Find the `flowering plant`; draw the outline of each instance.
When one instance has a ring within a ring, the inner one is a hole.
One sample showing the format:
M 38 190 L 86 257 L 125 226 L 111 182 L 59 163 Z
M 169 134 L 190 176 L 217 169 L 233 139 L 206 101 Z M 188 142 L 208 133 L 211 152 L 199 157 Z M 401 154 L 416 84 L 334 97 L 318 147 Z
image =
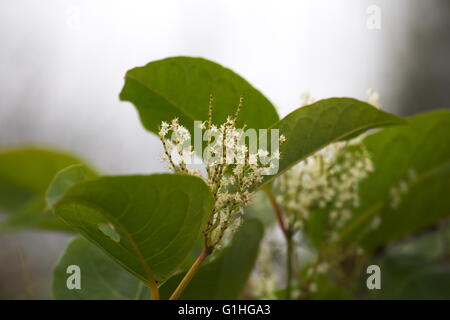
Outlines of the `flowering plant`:
M 277 298 L 282 299 L 367 297 L 369 293 L 361 291 L 361 277 L 391 257 L 391 251 L 399 250 L 394 242 L 425 230 L 436 229 L 450 213 L 449 185 L 450 151 L 448 140 L 450 133 L 450 112 L 439 111 L 418 115 L 406 120 L 379 109 L 379 95 L 370 90 L 368 103 L 350 98 L 331 98 L 314 102 L 307 96 L 303 96 L 304 104 L 281 119 L 268 99 L 235 72 L 202 58 L 174 57 L 150 63 L 127 71 L 120 99 L 135 105 L 144 128 L 160 137 L 162 158 L 171 172 L 159 174 L 104 176 L 75 157 L 64 153 L 34 148 L 0 152 L 0 207 L 10 213 L 1 224 L 2 231 L 29 228 L 61 230 L 80 234 L 67 246 L 54 271 L 53 293 L 56 299 L 196 299 Z M 375 275 L 364 283 L 368 289 L 378 288 L 379 284 Z

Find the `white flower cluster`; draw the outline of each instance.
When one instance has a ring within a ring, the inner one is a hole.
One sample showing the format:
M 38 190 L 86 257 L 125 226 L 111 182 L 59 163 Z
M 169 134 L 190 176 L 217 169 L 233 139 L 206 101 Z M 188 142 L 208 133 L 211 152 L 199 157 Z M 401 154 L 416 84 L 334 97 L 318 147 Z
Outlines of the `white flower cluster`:
M 349 142 L 339 142 L 330 145 L 298 164 L 275 180 L 275 185 L 277 192 L 277 199 L 284 209 L 289 227 L 293 230 L 302 229 L 308 220 L 311 213 L 319 209 L 326 209 L 329 213 L 329 221 L 333 226 L 342 227 L 351 217 L 352 209 L 359 206 L 359 194 L 358 190 L 359 184 L 374 168 L 368 152 L 362 145 Z
M 210 98 L 209 113 L 209 120 L 205 123 L 201 123 L 201 130 L 206 129 L 207 145 L 203 159 L 206 166 L 206 177 L 198 170 L 189 168 L 186 159 L 194 155 L 191 144 L 190 132 L 175 119 L 170 123 L 162 122 L 159 133 L 164 149 L 163 160 L 167 160 L 171 169 L 176 172 L 199 176 L 205 180 L 215 199 L 215 208 L 204 232 L 206 245 L 212 248 L 217 247 L 221 241 L 227 228 L 231 226 L 239 227 L 243 209 L 250 201 L 253 187 L 262 181 L 264 172 L 272 167 L 274 160 L 278 161 L 280 154 L 277 150 L 273 150 L 271 154 L 266 150 L 260 149 L 252 152 L 245 142 L 245 131 L 241 128 L 236 128 L 236 123 L 242 103 L 242 97 L 234 116 L 227 118 L 226 122 L 218 126 L 212 123 L 212 98 Z M 281 135 L 278 141 L 283 142 L 286 138 Z M 171 133 L 171 139 L 167 138 Z
M 159 136 L 164 148 L 164 154 L 160 156 L 162 161 L 169 161 L 169 169 L 170 169 L 176 172 L 185 172 L 191 174 L 198 174 L 198 172 L 191 169 L 186 166 L 187 160 L 193 156 L 193 153 L 191 145 L 191 136 L 188 130 L 183 126 L 179 124 L 178 119 L 174 119 L 169 123 L 162 121 L 159 131 Z M 167 138 L 171 133 L 171 139 Z
M 406 178 L 401 180 L 394 186 L 389 190 L 390 202 L 390 207 L 394 209 L 397 209 L 401 203 L 402 199 L 403 196 L 408 193 L 410 187 L 412 183 L 416 180 L 417 176 L 416 171 L 413 169 L 409 169 Z

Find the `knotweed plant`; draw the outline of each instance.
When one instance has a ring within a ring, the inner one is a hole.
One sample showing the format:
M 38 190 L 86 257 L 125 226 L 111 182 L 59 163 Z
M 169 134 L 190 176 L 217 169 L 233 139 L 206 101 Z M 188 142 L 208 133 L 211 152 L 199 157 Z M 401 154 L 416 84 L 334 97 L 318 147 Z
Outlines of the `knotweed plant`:
M 302 95 L 303 105 L 282 118 L 268 98 L 230 69 L 202 58 L 172 57 L 129 70 L 119 99 L 135 105 L 145 129 L 159 136 L 163 150 L 162 158 L 172 173 L 107 176 L 65 153 L 32 149 L 0 153 L 0 185 L 5 193 L 0 202 L 0 208 L 10 210 L 1 230 L 11 230 L 22 224 L 28 227 L 77 231 L 81 234 L 68 247 L 55 269 L 54 296 L 59 299 L 89 299 L 146 298 L 150 295 L 142 288 L 149 287 L 151 299 L 167 299 L 303 298 L 338 297 L 342 290 L 358 298 L 360 294 L 357 280 L 380 248 L 387 248 L 396 240 L 438 223 L 448 216 L 450 204 L 447 196 L 450 153 L 447 149 L 450 124 L 450 114 L 444 111 L 415 116 L 409 122 L 379 108 L 379 95 L 373 90 L 368 91 L 368 103 L 351 98 L 330 98 L 314 102 L 308 94 Z M 373 129 L 380 130 L 357 140 L 354 134 Z M 67 272 L 77 265 L 78 275 Z M 213 103 L 211 92 L 216 95 L 218 103 Z M 228 101 L 239 101 L 236 107 Z

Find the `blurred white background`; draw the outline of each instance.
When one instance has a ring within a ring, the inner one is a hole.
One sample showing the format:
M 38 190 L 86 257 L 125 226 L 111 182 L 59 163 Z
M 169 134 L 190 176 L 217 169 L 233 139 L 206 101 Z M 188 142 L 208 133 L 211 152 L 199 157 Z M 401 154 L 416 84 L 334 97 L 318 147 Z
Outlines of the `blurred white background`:
M 438 16 L 440 9 L 418 0 L 327 0 L 302 1 L 272 0 L 222 0 L 113 1 L 109 0 L 70 1 L 50 0 L 17 0 L 0 2 L 0 147 L 5 148 L 31 142 L 62 148 L 81 156 L 102 172 L 112 174 L 157 172 L 165 170 L 158 156 L 161 150 L 158 139 L 143 129 L 133 105 L 117 100 L 126 70 L 162 58 L 179 55 L 200 56 L 213 60 L 236 71 L 264 93 L 277 107 L 281 116 L 298 107 L 301 93 L 307 91 L 316 99 L 334 96 L 348 96 L 364 99 L 368 88 L 379 91 L 383 108 L 400 113 L 399 92 L 404 74 L 398 70 L 406 62 L 411 63 L 411 31 L 414 27 L 433 25 L 432 11 Z M 25 298 L 24 288 L 12 287 L 7 283 L 24 283 L 16 248 L 22 248 L 29 271 L 35 298 L 48 297 L 51 266 L 67 240 L 67 236 L 25 232 L 20 235 L 0 235 L 0 297 Z M 368 29 L 367 22 L 370 16 L 366 9 L 375 4 L 381 11 L 381 29 Z
M 126 70 L 162 58 L 179 55 L 201 56 L 218 62 L 236 71 L 264 93 L 277 107 L 282 116 L 297 107 L 301 93 L 307 91 L 316 99 L 334 96 L 349 96 L 364 99 L 368 88 L 379 90 L 385 107 L 392 110 L 395 106 L 389 105 L 393 73 L 389 72 L 389 58 L 404 44 L 398 42 L 407 24 L 409 8 L 408 1 L 377 1 L 381 14 L 381 30 L 371 30 L 365 25 L 370 15 L 365 11 L 374 2 L 357 0 L 351 1 L 205 1 L 91 1 L 19 1 L 2 1 L 0 8 L 1 21 L 0 80 L 1 109 L 0 113 L 1 145 L 17 144 L 30 141 L 46 143 L 68 149 L 82 156 L 107 173 L 122 173 L 159 171 L 164 169 L 154 151 L 159 145 L 154 137 L 143 130 L 133 107 L 117 100 Z

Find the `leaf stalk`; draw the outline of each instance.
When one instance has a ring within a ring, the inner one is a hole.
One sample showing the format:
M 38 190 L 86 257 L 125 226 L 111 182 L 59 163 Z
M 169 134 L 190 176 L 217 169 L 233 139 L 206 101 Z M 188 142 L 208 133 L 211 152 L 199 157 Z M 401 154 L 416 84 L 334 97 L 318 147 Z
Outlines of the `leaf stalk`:
M 178 299 L 186 287 L 190 282 L 199 269 L 202 262 L 211 254 L 212 250 L 208 247 L 207 247 L 202 250 L 202 251 L 188 271 L 185 275 L 182 280 L 177 287 L 170 297 L 169 300 L 174 300 Z

